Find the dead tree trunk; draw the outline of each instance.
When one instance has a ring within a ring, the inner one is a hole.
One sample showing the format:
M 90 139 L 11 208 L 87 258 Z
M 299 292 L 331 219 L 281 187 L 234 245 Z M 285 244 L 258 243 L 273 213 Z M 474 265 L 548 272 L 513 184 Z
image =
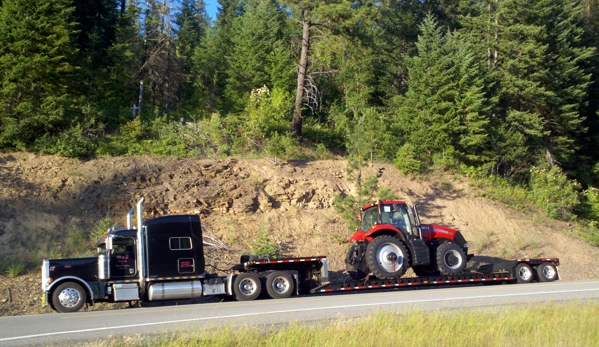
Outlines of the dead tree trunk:
M 302 22 L 303 22 L 302 45 L 298 74 L 296 94 L 295 104 L 293 118 L 290 130 L 297 138 L 302 137 L 302 112 L 306 77 L 308 66 L 308 58 L 310 42 L 310 35 L 311 23 L 308 18 L 311 10 L 310 6 L 303 9 Z

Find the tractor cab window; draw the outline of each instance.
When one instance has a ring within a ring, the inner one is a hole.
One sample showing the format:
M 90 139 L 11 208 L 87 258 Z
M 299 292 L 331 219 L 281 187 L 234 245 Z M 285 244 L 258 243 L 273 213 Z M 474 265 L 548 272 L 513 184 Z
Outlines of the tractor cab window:
M 410 232 L 411 228 L 410 227 L 409 216 L 405 205 L 401 204 L 395 204 L 393 205 L 386 205 L 382 206 L 382 216 L 383 223 L 393 224 L 397 228 L 403 233 L 407 235 L 412 233 Z
M 367 231 L 378 222 L 378 206 L 374 206 L 362 211 L 362 220 L 360 225 L 360 229 L 364 231 Z

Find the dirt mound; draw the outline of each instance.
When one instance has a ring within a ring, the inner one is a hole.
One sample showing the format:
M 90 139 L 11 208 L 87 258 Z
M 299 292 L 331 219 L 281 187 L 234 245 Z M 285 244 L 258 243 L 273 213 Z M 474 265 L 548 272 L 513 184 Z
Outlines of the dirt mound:
M 249 250 L 253 240 L 263 231 L 275 242 L 286 256 L 327 255 L 330 260 L 329 266 L 337 276 L 342 276 L 347 245 L 344 241 L 351 235 L 332 207 L 333 198 L 340 192 L 352 194 L 354 187 L 346 178 L 344 161 L 295 161 L 274 163 L 266 159 L 242 159 L 210 160 L 155 158 L 100 158 L 87 161 L 23 153 L 7 153 L 0 156 L 0 258 L 9 254 L 26 254 L 29 249 L 44 249 L 44 245 L 61 242 L 61 232 L 74 223 L 89 227 L 108 215 L 121 226 L 125 225 L 125 215 L 140 197 L 145 197 L 145 218 L 169 214 L 192 213 L 201 215 L 205 233 L 235 248 L 224 260 L 214 256 L 206 260 L 216 270 L 238 261 L 238 255 Z M 395 192 L 397 197 L 412 203 L 419 202 L 422 222 L 432 222 L 460 229 L 475 252 L 483 256 L 512 258 L 521 257 L 556 256 L 561 260 L 561 274 L 564 279 L 599 278 L 596 262 L 599 257 L 599 249 L 591 247 L 572 236 L 572 225 L 545 219 L 540 212 L 520 213 L 495 202 L 476 196 L 465 181 L 455 177 L 435 176 L 426 181 L 409 178 L 387 164 L 377 164 L 365 170 L 366 176 L 377 175 L 381 185 Z M 11 279 L 0 276 L 0 314 L 9 315 L 39 312 L 40 285 L 38 273 Z

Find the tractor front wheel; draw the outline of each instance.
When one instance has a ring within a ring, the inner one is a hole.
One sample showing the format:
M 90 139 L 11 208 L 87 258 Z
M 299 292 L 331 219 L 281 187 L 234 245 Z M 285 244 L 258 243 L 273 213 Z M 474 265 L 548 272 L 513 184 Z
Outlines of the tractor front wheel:
M 374 238 L 367 247 L 365 257 L 368 268 L 378 279 L 392 279 L 401 277 L 406 271 L 409 265 L 409 255 L 405 246 L 399 239 L 389 235 L 385 235 Z
M 445 275 L 456 275 L 461 273 L 465 269 L 467 261 L 466 260 L 466 255 L 463 249 L 456 244 L 452 242 L 446 242 L 437 247 L 437 255 L 436 259 L 438 268 L 441 273 Z

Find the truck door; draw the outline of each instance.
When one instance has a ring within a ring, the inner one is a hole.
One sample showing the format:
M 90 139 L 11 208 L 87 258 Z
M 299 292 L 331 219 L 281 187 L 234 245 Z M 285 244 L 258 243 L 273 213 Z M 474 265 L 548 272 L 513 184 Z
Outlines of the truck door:
M 110 256 L 110 270 L 111 278 L 114 279 L 134 277 L 137 273 L 136 266 L 136 254 L 135 239 L 126 237 L 117 237 L 113 239 L 112 252 Z

